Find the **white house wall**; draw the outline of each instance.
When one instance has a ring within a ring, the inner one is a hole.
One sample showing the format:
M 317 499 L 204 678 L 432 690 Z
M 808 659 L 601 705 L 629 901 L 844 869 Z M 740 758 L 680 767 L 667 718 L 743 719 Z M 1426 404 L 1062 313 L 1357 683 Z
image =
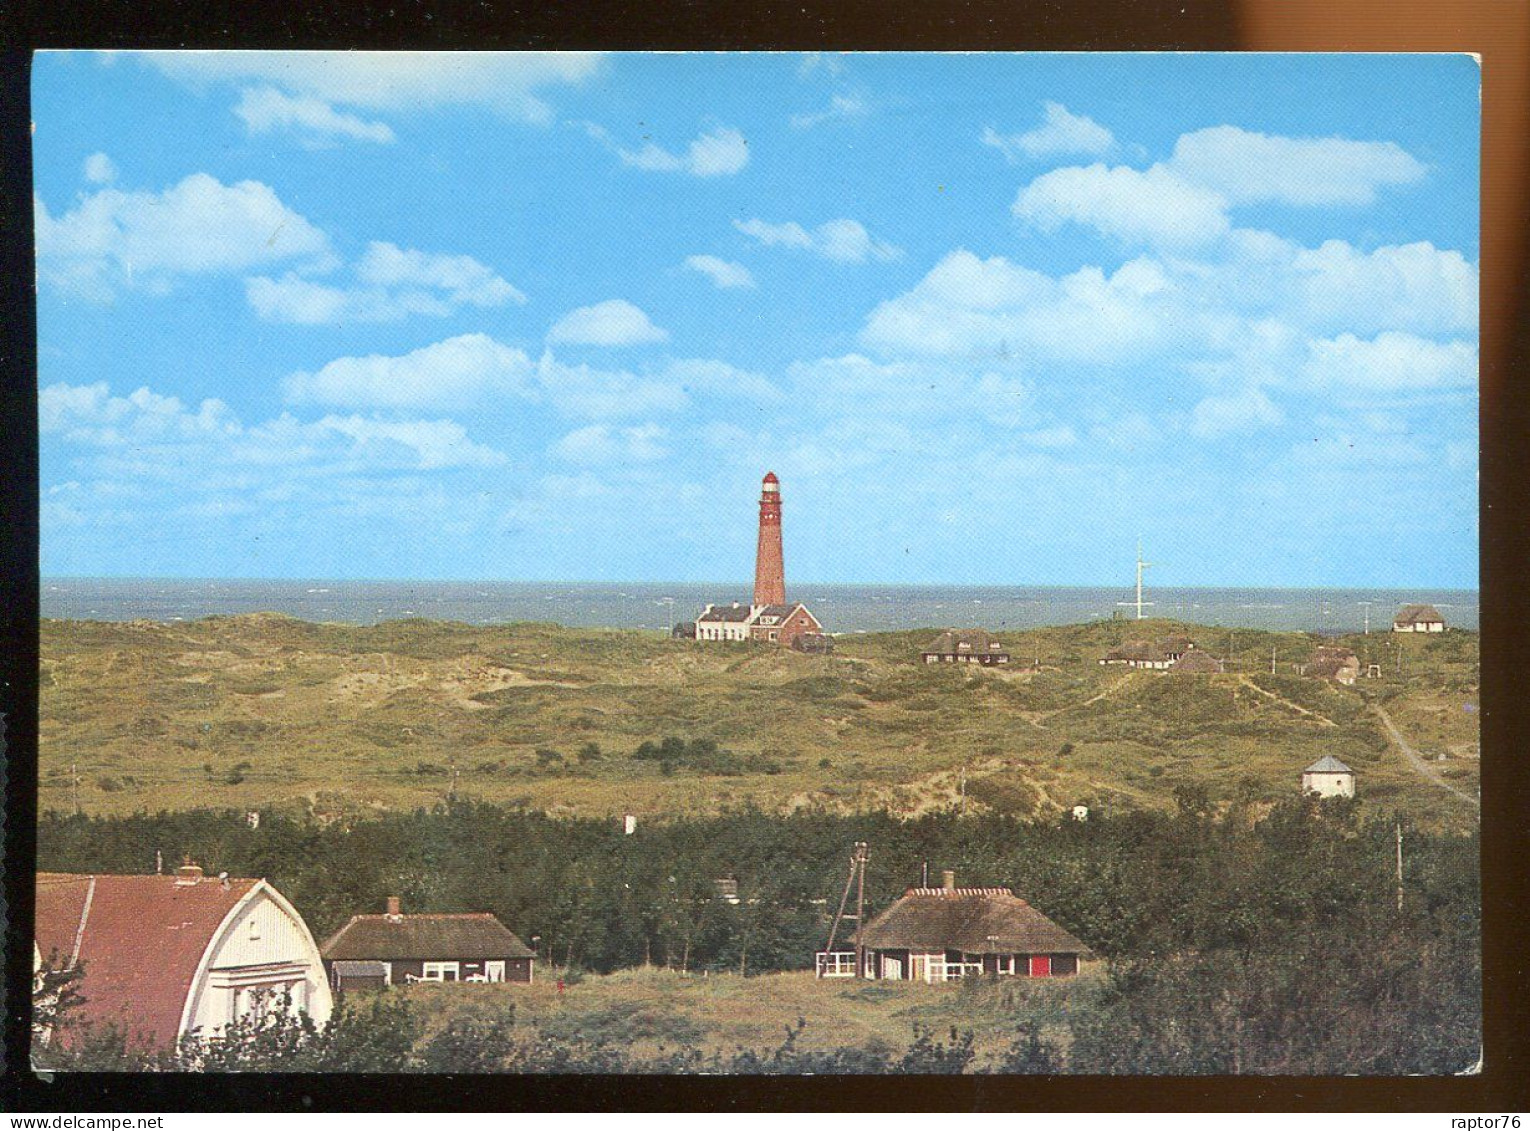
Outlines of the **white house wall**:
M 320 1024 L 327 1020 L 332 1009 L 332 996 L 317 947 L 302 920 L 277 902 L 266 886 L 256 888 L 221 927 L 199 972 L 185 1028 L 199 1027 L 206 1035 L 231 1021 L 237 1002 L 240 1013 L 250 1010 L 253 990 L 275 986 L 277 994 L 290 983 L 295 1007 L 308 1013 Z

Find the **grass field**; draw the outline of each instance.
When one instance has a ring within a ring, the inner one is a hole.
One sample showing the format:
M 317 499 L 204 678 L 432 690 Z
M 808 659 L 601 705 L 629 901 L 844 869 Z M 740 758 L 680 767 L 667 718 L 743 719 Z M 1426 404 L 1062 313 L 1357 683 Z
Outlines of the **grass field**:
M 390 989 L 419 1008 L 432 1032 L 455 1018 L 486 1019 L 513 1007 L 517 1026 L 530 1040 L 534 1034 L 615 1044 L 643 1059 L 682 1045 L 730 1054 L 739 1049 L 773 1050 L 804 1020 L 796 1045 L 805 1049 L 867 1048 L 903 1053 L 919 1025 L 944 1039 L 952 1027 L 974 1033 L 975 1068 L 985 1067 L 1014 1042 L 1018 1025 L 1030 1021 L 1040 1025 L 1042 1037 L 1066 1049 L 1068 1011 L 1088 1008 L 1101 975 L 1092 969 L 1073 979 L 996 982 L 974 980 L 957 985 L 906 983 L 817 981 L 811 973 L 793 972 L 742 978 L 737 975 L 691 976 L 651 967 L 585 978 L 558 993 L 553 973 L 530 985 L 420 985 Z
M 1461 790 L 1477 788 L 1477 635 L 1347 637 L 1363 660 L 1383 664 L 1383 676 L 1348 689 L 1295 675 L 1317 637 L 1153 622 L 1101 622 L 1009 634 L 1013 668 L 978 670 L 922 665 L 917 656 L 932 631 L 842 637 L 834 657 L 805 656 L 765 645 L 703 645 L 640 632 L 521 624 L 487 627 L 413 620 L 357 628 L 261 614 L 178 623 L 42 622 L 40 805 L 105 814 L 209 806 L 293 806 L 325 815 L 434 804 L 450 793 L 566 815 L 693 815 L 751 803 L 771 812 L 806 806 L 909 814 L 961 806 L 1046 815 L 1081 802 L 1097 807 L 1170 806 L 1177 785 L 1201 785 L 1214 797 L 1278 798 L 1295 792 L 1300 768 L 1329 752 L 1358 769 L 1360 794 L 1440 827 L 1470 824 L 1476 811 L 1415 775 L 1391 749 L 1367 702 L 1381 699 L 1410 740 Z M 1123 639 L 1158 637 L 1177 630 L 1228 661 L 1226 675 L 1194 676 L 1100 666 L 1096 658 Z M 632 758 L 640 744 L 669 737 L 712 740 L 727 757 L 709 766 Z

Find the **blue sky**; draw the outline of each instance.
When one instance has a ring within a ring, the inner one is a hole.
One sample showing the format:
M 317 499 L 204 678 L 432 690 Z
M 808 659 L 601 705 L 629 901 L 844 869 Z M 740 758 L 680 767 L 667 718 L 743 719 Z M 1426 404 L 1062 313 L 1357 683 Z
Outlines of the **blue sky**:
M 645 580 L 749 578 L 759 477 L 781 475 L 789 581 L 1094 584 L 1128 579 L 1139 535 L 1163 585 L 1476 585 L 1477 570 L 1478 71 L 1461 56 L 973 55 L 325 55 L 211 53 L 42 53 L 34 63 L 43 573 L 57 575 Z

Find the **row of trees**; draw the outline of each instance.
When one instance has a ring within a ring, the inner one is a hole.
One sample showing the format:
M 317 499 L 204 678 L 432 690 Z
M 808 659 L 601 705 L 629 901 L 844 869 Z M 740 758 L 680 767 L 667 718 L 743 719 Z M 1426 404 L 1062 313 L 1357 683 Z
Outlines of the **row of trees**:
M 1401 825 L 1406 847 L 1399 905 L 1395 818 L 1365 819 L 1358 801 L 1290 801 L 1269 811 L 1215 810 L 1203 793 L 1181 790 L 1177 813 L 1135 812 L 1084 822 L 1032 823 L 996 816 L 961 818 L 945 814 L 904 821 L 883 814 L 774 816 L 747 810 L 710 818 L 647 824 L 628 836 L 615 821 L 565 820 L 469 803 L 324 827 L 271 813 L 252 830 L 239 814 L 200 812 L 105 818 L 47 816 L 39 825 L 40 867 L 65 871 L 145 871 L 159 850 L 171 861 L 188 852 L 211 872 L 266 876 L 294 901 L 319 937 L 395 893 L 414 911 L 490 910 L 556 964 L 604 972 L 648 962 L 693 970 L 758 972 L 810 968 L 843 885 L 850 844 L 869 842 L 868 905 L 878 911 L 930 869 L 955 868 L 963 884 L 1007 884 L 1110 960 L 1104 985 L 1092 1008 L 1071 1018 L 1066 1067 L 1075 1071 L 1269 1072 L 1424 1072 L 1457 1070 L 1476 1058 L 1480 1009 L 1480 906 L 1476 836 L 1435 835 Z M 714 899 L 714 879 L 736 877 L 740 903 Z

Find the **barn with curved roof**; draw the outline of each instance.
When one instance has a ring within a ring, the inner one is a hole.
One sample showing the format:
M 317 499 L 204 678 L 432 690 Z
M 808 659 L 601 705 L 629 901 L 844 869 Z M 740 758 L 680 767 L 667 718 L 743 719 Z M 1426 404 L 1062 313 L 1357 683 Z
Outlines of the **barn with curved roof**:
M 331 1014 L 332 998 L 317 945 L 298 911 L 264 879 L 208 878 L 197 865 L 187 864 L 171 875 L 37 874 L 35 958 L 53 970 L 80 969 L 79 991 L 85 1001 L 59 1034 L 62 1041 L 78 1023 L 119 1029 L 130 1044 L 169 1048 L 189 1034 L 211 1035 L 234 1021 L 285 1006 L 323 1023 Z

